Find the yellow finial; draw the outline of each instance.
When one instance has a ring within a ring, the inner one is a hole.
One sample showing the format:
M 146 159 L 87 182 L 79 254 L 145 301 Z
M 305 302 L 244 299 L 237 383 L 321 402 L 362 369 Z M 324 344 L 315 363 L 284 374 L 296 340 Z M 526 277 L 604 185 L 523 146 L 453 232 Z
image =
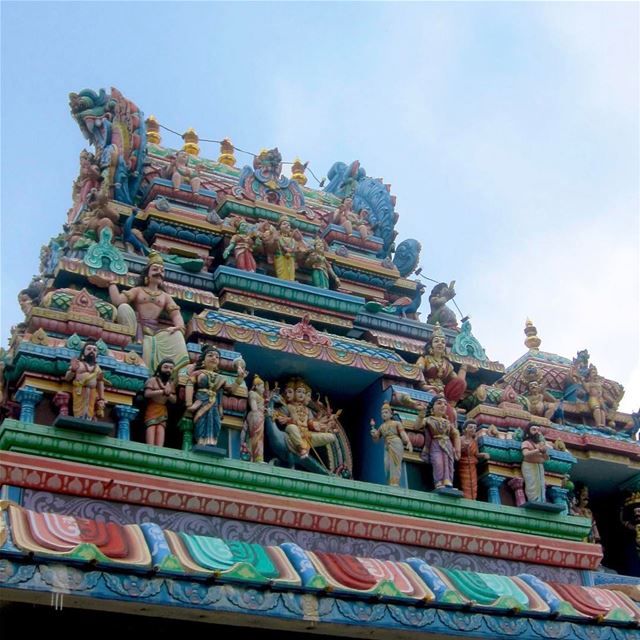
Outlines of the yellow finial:
M 541 339 L 537 335 L 537 329 L 528 317 L 525 324 L 524 334 L 527 336 L 524 342 L 525 346 L 530 349 L 538 349 L 541 344 Z
M 304 173 L 306 169 L 308 163 L 303 163 L 297 156 L 292 165 L 292 174 L 291 178 L 297 182 L 302 186 L 306 185 L 307 179 Z
M 150 115 L 145 122 L 146 126 L 146 132 L 147 142 L 155 144 L 161 144 L 160 128 L 159 124 L 154 115 Z
M 200 149 L 198 145 L 199 139 L 198 135 L 191 126 L 186 132 L 181 135 L 185 143 L 182 150 L 191 155 L 195 156 L 199 156 Z
M 234 146 L 229 138 L 224 138 L 220 144 L 220 155 L 218 159 L 218 163 L 224 164 L 231 167 L 235 166 L 236 160 L 234 153 Z

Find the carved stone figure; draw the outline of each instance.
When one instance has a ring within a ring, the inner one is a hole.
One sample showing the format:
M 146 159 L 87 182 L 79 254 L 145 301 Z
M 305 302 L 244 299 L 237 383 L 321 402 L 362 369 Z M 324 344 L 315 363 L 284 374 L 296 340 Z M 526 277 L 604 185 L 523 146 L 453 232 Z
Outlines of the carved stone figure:
M 596 427 L 606 427 L 606 399 L 613 401 L 612 397 L 607 399 L 603 385 L 603 379 L 598 375 L 597 368 L 591 364 L 586 375 L 582 381 L 582 385 L 588 394 L 587 401 L 588 406 L 593 416 Z
M 371 427 L 370 433 L 374 441 L 384 440 L 384 465 L 387 484 L 394 486 L 399 486 L 402 466 L 403 453 L 405 449 L 410 452 L 412 451 L 412 445 L 403 427 L 401 422 L 392 419 L 393 415 L 390 405 L 386 403 L 382 406 L 381 415 L 383 421 L 381 425 L 376 428 L 375 420 L 371 419 L 370 423 Z
M 213 446 L 217 444 L 221 428 L 222 410 L 222 395 L 224 391 L 235 392 L 240 388 L 246 374 L 240 365 L 237 369 L 237 376 L 233 384 L 228 383 L 223 375 L 218 373 L 220 354 L 216 348 L 211 346 L 205 346 L 186 385 L 185 394 L 186 409 L 192 413 L 194 425 L 194 438 L 197 446 Z
M 594 543 L 600 543 L 600 536 L 596 522 L 592 512 L 589 506 L 589 491 L 588 486 L 584 485 L 578 488 L 575 503 L 572 507 L 571 511 L 573 515 L 584 517 L 590 519 L 592 523 L 592 527 L 588 537 L 588 541 Z
M 521 469 L 525 485 L 525 493 L 529 502 L 545 502 L 545 484 L 544 463 L 550 458 L 548 446 L 542 433 L 537 425 L 529 425 L 525 431 L 521 447 L 523 459 Z
M 174 362 L 176 371 L 188 364 L 189 359 L 184 338 L 185 325 L 178 306 L 164 288 L 164 268 L 162 257 L 153 250 L 148 256 L 148 264 L 142 272 L 137 286 L 120 293 L 115 282 L 108 283 L 111 302 L 118 307 L 118 323 L 132 327 L 136 332 L 137 340 L 143 343 L 143 358 L 149 369 L 154 372 L 160 361 L 168 358 Z M 170 325 L 160 323 L 163 315 L 169 318 Z M 91 278 L 95 284 L 102 284 L 101 279 Z
M 529 406 L 529 410 L 531 414 L 551 419 L 559 406 L 559 402 L 542 386 L 540 381 L 536 380 L 531 380 L 527 386 L 528 390 L 527 399 Z
M 287 446 L 293 453 L 303 458 L 308 456 L 312 448 L 327 446 L 336 440 L 335 431 L 336 427 L 333 421 L 339 414 L 330 414 L 316 417 L 309 406 L 311 399 L 311 388 L 304 380 L 297 378 L 288 382 L 285 388 L 285 403 L 283 407 L 275 416 L 276 421 L 280 426 L 285 428 L 285 438 Z
M 459 471 L 460 485 L 465 498 L 473 500 L 477 500 L 477 465 L 480 460 L 488 460 L 490 457 L 488 453 L 483 453 L 479 452 L 477 442 L 477 423 L 472 420 L 467 420 L 463 426 L 463 434 L 461 438 L 461 453 L 459 463 Z
M 74 358 L 65 376 L 65 380 L 72 383 L 73 388 L 72 399 L 72 411 L 74 417 L 90 420 L 104 417 L 105 400 L 104 393 L 104 378 L 101 368 L 97 363 L 98 349 L 96 343 L 92 340 L 87 340 L 83 346 L 80 358 Z
M 440 283 L 433 288 L 429 296 L 430 312 L 427 319 L 427 324 L 434 324 L 439 323 L 443 328 L 458 329 L 458 323 L 454 312 L 446 306 L 446 303 L 454 298 L 456 294 L 454 289 L 455 281 L 453 281 L 448 285 L 445 283 Z
M 100 186 L 101 176 L 100 168 L 94 155 L 84 149 L 80 154 L 80 170 L 78 178 L 74 181 L 72 194 L 73 202 L 73 206 L 70 210 L 68 216 L 68 222 L 72 222 L 76 220 L 88 202 L 90 194 L 95 190 L 97 192 Z
M 358 232 L 364 241 L 372 234 L 372 230 L 367 218 L 367 214 L 366 210 L 362 209 L 358 212 L 353 211 L 353 202 L 352 198 L 346 198 L 336 211 L 334 217 L 334 223 L 342 226 L 348 235 L 353 235 L 354 228 Z
M 153 376 L 145 382 L 144 396 L 147 401 L 145 409 L 144 422 L 146 431 L 145 438 L 147 444 L 159 446 L 164 445 L 168 416 L 167 403 L 175 403 L 177 398 L 172 376 L 174 368 L 174 362 L 169 359 L 163 359 L 157 366 Z
M 249 409 L 246 416 L 243 432 L 246 429 L 246 435 L 241 439 L 249 441 L 249 448 L 250 458 L 252 462 L 264 462 L 264 434 L 265 412 L 265 382 L 257 375 L 255 374 L 252 387 L 248 394 L 247 404 Z
M 466 377 L 468 365 L 462 364 L 457 374 L 452 364 L 446 356 L 446 339 L 440 326 L 436 324 L 430 342 L 425 345 L 425 354 L 418 359 L 416 364 L 423 369 L 424 382 L 422 386 L 426 390 L 439 394 L 443 394 L 449 404 L 448 419 L 455 424 L 456 416 L 454 407 L 462 398 L 467 388 Z
M 460 435 L 455 425 L 447 417 L 447 400 L 442 396 L 434 396 L 428 407 L 428 414 L 426 418 L 423 408 L 419 410 L 416 427 L 424 427 L 425 443 L 420 457 L 431 464 L 435 489 L 453 487 L 455 461 L 460 460 L 461 450 Z
M 255 272 L 257 266 L 253 253 L 255 242 L 256 234 L 245 221 L 241 220 L 237 223 L 236 232 L 232 237 L 230 243 L 223 253 L 223 258 L 226 260 L 233 251 L 236 268 L 249 272 Z
M 274 266 L 277 277 L 284 280 L 295 281 L 296 259 L 296 253 L 298 249 L 298 240 L 295 236 L 290 223 L 288 219 L 284 218 L 280 223 L 275 242 L 274 261 Z
M 197 169 L 193 169 L 188 166 L 189 155 L 185 150 L 178 151 L 173 161 L 166 171 L 166 175 L 170 175 L 174 191 L 179 191 L 182 184 L 188 184 L 194 194 L 199 193 L 202 183 L 202 179 Z
M 326 256 L 326 247 L 323 239 L 319 237 L 314 239 L 312 249 L 307 252 L 305 258 L 305 264 L 311 271 L 313 285 L 320 288 L 326 289 L 330 289 L 330 279 L 334 282 L 337 288 L 341 284 Z

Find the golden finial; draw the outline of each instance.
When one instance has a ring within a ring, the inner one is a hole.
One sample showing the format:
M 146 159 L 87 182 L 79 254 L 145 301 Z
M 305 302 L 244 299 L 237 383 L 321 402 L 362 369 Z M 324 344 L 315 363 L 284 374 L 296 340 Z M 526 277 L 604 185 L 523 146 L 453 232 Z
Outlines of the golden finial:
M 304 173 L 308 164 L 309 163 L 303 163 L 297 156 L 292 165 L 292 174 L 291 178 L 297 182 L 302 186 L 306 185 L 307 179 Z
M 541 339 L 537 335 L 537 329 L 529 318 L 526 319 L 524 332 L 527 337 L 524 342 L 525 346 L 530 349 L 538 349 L 541 344 Z
M 183 146 L 182 150 L 191 155 L 195 156 L 199 156 L 200 149 L 198 145 L 199 139 L 198 135 L 191 126 L 186 132 L 181 135 L 185 143 Z
M 145 121 L 146 127 L 146 134 L 147 142 L 155 144 L 161 144 L 160 126 L 154 115 L 150 115 Z
M 224 164 L 231 167 L 235 166 L 236 160 L 234 153 L 234 146 L 229 138 L 224 138 L 220 144 L 220 155 L 218 159 L 218 163 Z

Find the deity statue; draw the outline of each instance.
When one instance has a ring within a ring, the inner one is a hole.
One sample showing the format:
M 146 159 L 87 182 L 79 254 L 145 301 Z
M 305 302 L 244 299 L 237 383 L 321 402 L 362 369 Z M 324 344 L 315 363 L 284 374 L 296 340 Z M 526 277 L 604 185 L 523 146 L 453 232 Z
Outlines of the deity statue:
M 488 453 L 483 453 L 479 452 L 477 442 L 477 423 L 472 420 L 467 420 L 463 426 L 463 434 L 461 438 L 461 453 L 459 461 L 459 470 L 460 484 L 465 498 L 473 500 L 477 500 L 477 465 L 480 460 L 488 460 L 490 457 Z
M 419 410 L 418 417 L 415 424 L 416 428 L 424 427 L 425 443 L 421 455 L 422 460 L 431 463 L 435 489 L 452 488 L 454 475 L 454 462 L 460 459 L 461 451 L 460 435 L 454 423 L 447 418 L 447 400 L 442 396 L 434 396 L 428 406 L 428 414 L 425 418 L 424 408 Z
M 104 379 L 102 370 L 97 363 L 98 349 L 95 341 L 88 339 L 83 345 L 80 357 L 72 359 L 71 364 L 65 375 L 65 380 L 72 383 L 73 388 L 72 399 L 72 412 L 74 417 L 92 421 L 104 417 L 105 400 L 104 395 Z
M 144 415 L 145 433 L 145 440 L 147 444 L 155 445 L 160 447 L 164 445 L 165 433 L 168 417 L 167 403 L 175 403 L 177 399 L 175 387 L 172 377 L 175 362 L 167 358 L 159 362 L 152 377 L 145 382 L 144 391 L 144 396 L 147 401 Z
M 329 411 L 322 410 L 315 416 L 310 407 L 311 399 L 311 389 L 305 381 L 299 378 L 294 378 L 285 385 L 284 403 L 283 407 L 277 411 L 274 417 L 277 423 L 285 428 L 285 439 L 288 449 L 302 458 L 307 457 L 312 449 L 328 445 L 336 441 L 337 426 L 335 421 L 341 412 L 334 414 Z
M 195 441 L 197 446 L 216 446 L 221 429 L 222 409 L 222 395 L 224 391 L 233 393 L 238 391 L 242 384 L 246 373 L 241 363 L 237 364 L 236 379 L 231 385 L 218 371 L 220 359 L 220 352 L 215 347 L 208 345 L 203 348 L 200 356 L 186 385 L 185 394 L 185 402 L 187 410 L 191 412 L 193 416 Z
M 143 359 L 150 370 L 155 371 L 161 360 L 170 359 L 174 362 L 176 372 L 189 363 L 189 359 L 184 338 L 185 326 L 178 306 L 164 288 L 164 267 L 162 257 L 155 251 L 151 251 L 148 257 L 148 264 L 142 272 L 137 286 L 120 293 L 115 282 L 110 282 L 108 286 L 111 301 L 118 309 L 117 313 L 118 323 L 134 328 L 137 340 L 143 343 Z M 93 276 L 90 281 L 99 286 L 104 285 L 103 279 Z M 168 316 L 171 325 L 162 324 L 160 318 L 164 315 Z
M 386 402 L 381 409 L 382 424 L 377 428 L 374 418 L 370 420 L 370 424 L 371 428 L 370 432 L 374 442 L 378 442 L 382 437 L 384 441 L 384 465 L 387 484 L 394 486 L 399 486 L 402 467 L 403 452 L 406 447 L 407 452 L 412 452 L 412 445 L 405 431 L 401 422 L 392 419 L 393 415 L 390 405 Z
M 334 223 L 343 227 L 348 235 L 353 235 L 354 228 L 359 233 L 364 241 L 372 234 L 372 230 L 367 218 L 367 210 L 361 209 L 357 214 L 353 209 L 353 202 L 352 198 L 345 198 L 334 214 Z
M 265 382 L 256 374 L 254 377 L 252 388 L 249 392 L 247 401 L 249 409 L 246 416 L 241 439 L 244 441 L 249 440 L 249 447 L 250 458 L 252 462 L 264 462 L 264 434 L 265 412 Z
M 454 287 L 456 281 L 452 281 L 449 285 L 442 283 L 436 285 L 432 290 L 429 297 L 430 312 L 427 318 L 427 324 L 434 324 L 439 323 L 442 327 L 452 329 L 458 329 L 458 323 L 454 312 L 446 306 L 446 303 L 454 298 L 456 294 Z
M 521 467 L 522 475 L 524 480 L 526 496 L 529 502 L 545 502 L 545 485 L 544 462 L 550 459 L 549 448 L 540 429 L 537 425 L 530 424 L 525 430 L 521 448 L 523 459 Z
M 198 194 L 202 185 L 202 180 L 198 170 L 189 168 L 188 163 L 189 159 L 189 155 L 186 151 L 182 150 L 177 152 L 176 156 L 171 164 L 166 170 L 165 175 L 170 176 L 174 191 L 179 191 L 183 183 L 189 184 L 194 194 Z
M 256 234 L 245 220 L 241 220 L 237 223 L 236 232 L 232 237 L 230 243 L 223 253 L 223 258 L 226 260 L 233 251 L 236 268 L 249 272 L 255 272 L 257 266 L 253 254 L 256 238 Z
M 449 405 L 447 414 L 450 421 L 455 424 L 456 418 L 455 406 L 462 398 L 467 388 L 466 379 L 468 365 L 462 364 L 457 374 L 452 364 L 446 356 L 446 339 L 441 327 L 436 323 L 429 343 L 425 344 L 425 353 L 418 360 L 416 365 L 423 369 L 424 382 L 422 386 L 425 390 L 444 395 Z
M 292 231 L 291 223 L 285 217 L 280 223 L 275 239 L 273 260 L 276 276 L 281 279 L 295 282 L 296 258 L 296 254 L 298 251 L 299 243 L 302 239 L 300 233 Z
M 527 386 L 528 390 L 527 399 L 530 413 L 534 415 L 551 419 L 559 406 L 559 402 L 542 386 L 539 380 L 535 379 L 528 382 Z
M 99 190 L 101 179 L 101 171 L 95 156 L 84 149 L 80 154 L 80 170 L 78 178 L 74 182 L 72 196 L 74 203 L 68 214 L 68 222 L 72 222 L 76 220 L 86 204 L 91 193 Z
M 330 262 L 326 256 L 326 247 L 323 239 L 319 237 L 314 239 L 312 248 L 306 253 L 305 260 L 305 264 L 311 271 L 313 285 L 320 288 L 326 289 L 330 289 L 330 279 L 334 282 L 337 288 L 340 287 L 341 282 L 334 272 Z
M 600 536 L 596 522 L 592 512 L 589 506 L 589 491 L 587 486 L 583 485 L 578 490 L 574 504 L 572 504 L 571 511 L 572 515 L 583 517 L 590 519 L 592 523 L 592 527 L 587 539 L 590 543 L 600 543 Z
M 603 379 L 599 376 L 595 365 L 590 364 L 586 375 L 582 381 L 582 385 L 588 395 L 587 402 L 589 408 L 594 418 L 595 426 L 601 428 L 606 427 L 606 413 L 607 409 L 606 402 L 608 400 L 613 403 L 616 401 L 606 393 L 603 386 Z

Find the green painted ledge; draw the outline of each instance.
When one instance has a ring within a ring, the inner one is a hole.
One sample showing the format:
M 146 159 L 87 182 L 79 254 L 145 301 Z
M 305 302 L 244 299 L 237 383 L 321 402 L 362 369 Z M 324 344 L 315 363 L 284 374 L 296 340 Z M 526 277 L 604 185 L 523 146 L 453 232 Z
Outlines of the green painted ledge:
M 7 419 L 0 427 L 0 449 L 146 474 L 319 502 L 488 528 L 577 541 L 583 540 L 592 528 L 589 519 L 526 511 L 515 507 L 503 506 L 334 477 L 329 477 L 262 464 L 258 464 L 153 446 L 90 434 L 79 433 Z

